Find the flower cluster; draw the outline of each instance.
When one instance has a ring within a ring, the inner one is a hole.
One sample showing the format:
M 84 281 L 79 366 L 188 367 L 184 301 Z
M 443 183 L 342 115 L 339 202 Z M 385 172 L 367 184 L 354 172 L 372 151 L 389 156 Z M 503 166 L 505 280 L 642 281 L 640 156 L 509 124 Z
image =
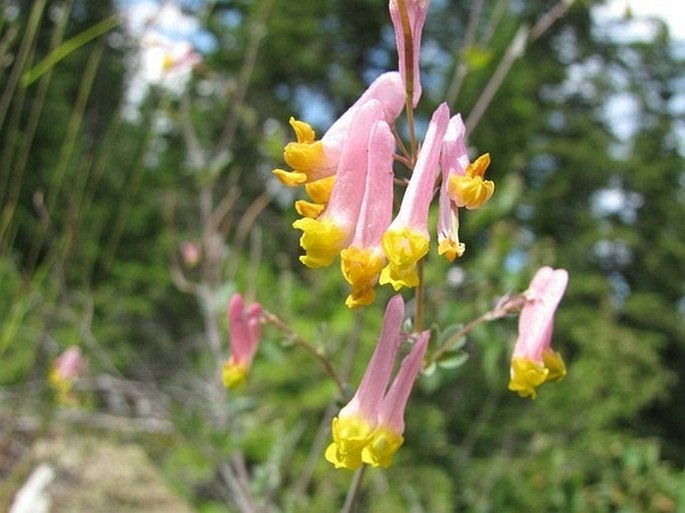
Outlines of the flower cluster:
M 328 267 L 340 256 L 341 273 L 352 289 L 345 303 L 352 308 L 369 305 L 375 300 L 375 284 L 390 284 L 396 291 L 404 287 L 415 287 L 420 283 L 416 265 L 429 253 L 430 235 L 427 216 L 439 182 L 438 252 L 451 261 L 463 254 L 465 247 L 458 237 L 458 208 L 476 209 L 485 204 L 494 192 L 494 183 L 483 178 L 491 158 L 486 154 L 470 163 L 465 142 L 466 131 L 459 113 L 451 117 L 447 103 L 441 104 L 432 115 L 421 148 L 415 158 L 394 135 L 394 124 L 405 106 L 410 120 L 421 95 L 418 62 L 421 34 L 428 6 L 428 1 L 407 0 L 403 2 L 391 0 L 390 13 L 395 28 L 400 70 L 382 74 L 319 140 L 308 123 L 290 119 L 298 141 L 286 144 L 283 157 L 290 170 L 277 169 L 273 172 L 286 186 L 303 186 L 310 199 L 297 201 L 294 207 L 302 217 L 292 225 L 303 232 L 299 243 L 306 253 L 299 260 L 309 268 Z M 397 212 L 393 212 L 395 175 L 394 164 L 398 159 L 413 168 Z
M 351 289 L 345 304 L 352 309 L 373 303 L 376 285 L 390 285 L 396 291 L 421 285 L 420 264 L 430 249 L 429 211 L 437 195 L 437 253 L 451 262 L 463 254 L 466 246 L 459 238 L 459 209 L 480 209 L 493 195 L 495 183 L 484 178 L 491 159 L 487 152 L 471 162 L 467 153 L 466 128 L 460 114 L 452 115 L 446 102 L 439 105 L 431 116 L 420 149 L 415 139 L 413 119 L 422 92 L 418 63 L 422 30 L 429 0 L 390 0 L 389 9 L 395 31 L 400 69 L 382 74 L 319 140 L 309 124 L 293 118 L 289 119 L 297 140 L 286 144 L 283 157 L 289 169 L 274 169 L 274 174 L 287 187 L 302 187 L 309 199 L 296 201 L 295 208 L 301 216 L 292 226 L 301 231 L 300 246 L 305 250 L 299 261 L 309 268 L 328 267 L 339 258 L 341 272 Z M 402 333 L 405 309 L 403 297 L 397 293 L 387 304 L 380 336 L 356 393 L 331 422 L 332 441 L 325 451 L 325 458 L 337 468 L 358 469 L 364 464 L 387 468 L 404 441 L 404 413 L 411 390 L 422 368 L 436 362 L 450 348 L 447 342 L 426 357 L 430 335 L 417 314 L 416 333 Z M 536 386 L 563 378 L 566 372 L 562 357 L 550 348 L 555 311 L 566 289 L 568 278 L 566 270 L 543 267 L 537 272 L 525 293 L 508 297 L 489 312 L 470 323 L 460 336 L 479 323 L 520 311 L 519 332 L 511 362 L 509 389 L 524 397 L 536 398 Z M 282 322 L 256 304 L 246 308 L 240 295 L 236 294 L 229 303 L 229 325 L 233 355 L 224 367 L 224 382 L 228 388 L 244 383 L 258 343 L 262 319 L 283 328 Z M 405 146 L 394 126 L 402 111 L 406 111 L 410 144 Z M 397 356 L 403 341 L 412 345 L 393 377 Z M 404 163 L 412 172 L 407 181 L 395 175 L 395 163 Z M 396 198 L 396 184 L 406 186 L 402 198 Z M 302 342 L 318 358 L 326 360 L 323 354 Z M 342 396 L 344 388 L 334 375 Z
M 374 467 L 387 468 L 392 462 L 394 455 L 404 441 L 404 411 L 414 382 L 421 368 L 422 361 L 429 339 L 429 331 L 419 334 L 408 355 L 404 358 L 392 384 L 388 387 L 396 357 L 401 341 L 401 327 L 404 315 L 404 303 L 400 295 L 395 295 L 388 303 L 380 337 L 360 384 L 354 396 L 332 421 L 333 442 L 328 447 L 325 453 L 326 459 L 338 468 L 355 469 L 366 463 Z

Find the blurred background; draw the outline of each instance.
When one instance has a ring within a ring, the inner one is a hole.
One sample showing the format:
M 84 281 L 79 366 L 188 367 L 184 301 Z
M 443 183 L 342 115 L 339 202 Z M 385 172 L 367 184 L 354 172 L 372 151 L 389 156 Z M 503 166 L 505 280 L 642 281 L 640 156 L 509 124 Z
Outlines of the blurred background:
M 17 492 L 46 461 L 53 473 L 45 481 L 53 511 L 323 512 L 340 510 L 352 475 L 323 461 L 330 416 L 337 411 L 334 384 L 316 361 L 275 328 L 265 326 L 261 347 L 245 389 L 226 394 L 217 375 L 229 352 L 225 313 L 226 301 L 235 290 L 262 304 L 327 354 L 350 384 L 357 384 L 378 333 L 388 290 L 380 290 L 377 304 L 355 315 L 343 306 L 347 290 L 337 268 L 309 271 L 299 263 L 298 232 L 292 229 L 294 192 L 275 181 L 270 170 L 282 166 L 283 145 L 294 138 L 287 123 L 290 116 L 310 122 L 320 135 L 382 71 L 396 69 L 394 38 L 385 1 L 283 0 L 100 0 L 0 1 L 0 511 L 9 511 Z M 510 351 L 516 336 L 516 317 L 481 326 L 468 335 L 457 368 L 441 368 L 420 380 L 407 409 L 406 441 L 390 470 L 367 472 L 358 512 L 685 512 L 685 48 L 683 28 L 665 23 L 685 19 L 673 1 L 662 19 L 642 10 L 650 1 L 600 1 L 432 0 L 421 55 L 423 95 L 417 114 L 420 135 L 432 110 L 444 100 L 467 121 L 471 158 L 489 151 L 497 193 L 484 209 L 462 215 L 461 234 L 467 253 L 451 266 L 431 254 L 426 264 L 427 322 L 435 328 L 434 341 L 489 309 L 503 294 L 524 290 L 534 270 L 544 264 L 569 269 L 570 286 L 557 315 L 553 346 L 564 355 L 569 373 L 564 381 L 541 389 L 535 402 L 506 391 Z M 74 375 L 57 373 L 56 359 L 73 345 L 80 350 Z

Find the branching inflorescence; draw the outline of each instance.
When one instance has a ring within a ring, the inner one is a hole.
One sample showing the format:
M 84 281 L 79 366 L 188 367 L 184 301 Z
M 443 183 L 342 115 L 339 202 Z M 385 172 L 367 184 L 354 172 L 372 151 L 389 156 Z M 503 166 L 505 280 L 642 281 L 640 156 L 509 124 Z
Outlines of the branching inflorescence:
M 422 93 L 419 71 L 421 35 L 428 8 L 429 0 L 390 0 L 389 9 L 396 36 L 399 67 L 378 77 L 349 109 L 318 140 L 310 124 L 290 118 L 297 140 L 286 145 L 283 158 L 289 169 L 274 169 L 274 174 L 287 187 L 303 187 L 309 199 L 296 201 L 295 208 L 301 216 L 292 226 L 302 232 L 300 244 L 305 253 L 299 259 L 308 268 L 330 267 L 339 257 L 341 273 L 351 289 L 345 303 L 351 310 L 373 304 L 376 286 L 389 285 L 397 292 L 408 287 L 416 290 L 417 312 L 412 333 L 403 333 L 404 301 L 400 293 L 393 296 L 387 305 L 380 337 L 356 393 L 332 421 L 332 441 L 324 455 L 336 468 L 357 469 L 365 463 L 375 467 L 388 467 L 404 439 L 404 411 L 413 385 L 421 370 L 436 362 L 462 336 L 480 323 L 520 312 L 519 333 L 511 363 L 509 389 L 525 397 L 536 398 L 536 388 L 546 382 L 561 379 L 566 373 L 562 357 L 550 348 L 554 314 L 567 286 L 567 271 L 543 267 L 536 274 L 527 291 L 501 300 L 492 310 L 464 326 L 460 332 L 429 354 L 430 330 L 423 329 L 423 262 L 431 247 L 430 209 L 437 196 L 437 253 L 451 262 L 463 255 L 467 246 L 459 239 L 459 209 L 475 210 L 483 207 L 494 194 L 494 183 L 484 177 L 491 160 L 487 153 L 471 161 L 467 153 L 466 128 L 460 114 L 451 115 L 447 103 L 440 104 L 431 117 L 421 145 L 417 143 L 413 115 Z M 233 353 L 224 370 L 225 385 L 231 387 L 243 384 L 258 342 L 260 321 L 273 324 L 321 360 L 338 385 L 342 387 L 329 362 L 307 342 L 294 336 L 282 321 L 255 304 L 246 309 L 239 295 L 231 301 L 228 314 Z M 391 379 L 401 341 L 408 341 L 412 346 L 391 383 Z M 400 139 L 395 124 L 404 110 L 407 123 L 408 145 Z M 395 163 L 404 164 L 410 171 L 408 182 L 396 178 Z M 395 199 L 397 184 L 407 185 L 400 200 Z

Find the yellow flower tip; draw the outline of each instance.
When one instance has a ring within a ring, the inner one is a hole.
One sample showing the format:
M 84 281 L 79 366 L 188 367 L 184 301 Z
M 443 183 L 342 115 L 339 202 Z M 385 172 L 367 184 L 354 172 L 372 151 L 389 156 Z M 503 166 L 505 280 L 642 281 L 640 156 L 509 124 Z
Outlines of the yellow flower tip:
M 306 192 L 315 203 L 328 203 L 335 181 L 335 175 L 331 175 L 331 176 L 314 181 L 306 184 L 305 187 Z
M 330 221 L 326 220 L 323 221 L 306 217 L 293 222 L 293 227 L 303 231 L 300 241 L 301 247 L 305 250 L 306 254 L 300 257 L 300 261 L 308 267 L 313 268 L 325 267 L 330 266 L 342 247 L 346 237 L 345 233 L 337 226 Z
M 470 164 L 465 171 L 466 176 L 477 177 L 484 177 L 485 172 L 489 166 L 491 161 L 489 153 L 485 153 L 477 158 L 474 162 Z
M 288 171 L 281 169 L 274 169 L 273 173 L 279 180 L 282 184 L 291 187 L 296 187 L 306 183 L 308 177 L 305 173 L 297 171 Z
M 376 295 L 373 287 L 366 287 L 361 289 L 353 290 L 347 297 L 345 303 L 347 307 L 351 309 L 355 309 L 363 306 L 367 306 L 371 305 L 374 301 Z
M 289 123 L 293 129 L 296 135 L 298 143 L 312 143 L 315 139 L 315 132 L 309 124 L 305 122 L 296 120 L 293 116 L 289 119 Z
M 324 167 L 326 163 L 326 155 L 322 141 L 315 141 L 313 142 L 290 142 L 285 147 L 283 156 L 286 163 L 295 170 L 306 173 L 311 169 Z
M 455 241 L 450 239 L 445 239 L 439 242 L 438 250 L 438 254 L 444 256 L 449 262 L 453 262 L 457 258 L 461 257 L 465 251 L 465 244 L 460 242 Z
M 493 195 L 495 186 L 494 182 L 490 180 L 484 180 L 484 175 L 490 163 L 490 155 L 487 153 L 478 158 L 468 166 L 463 176 L 457 175 L 450 176 L 448 183 L 448 193 L 457 206 L 469 209 L 476 209 L 482 207 Z
M 370 465 L 375 468 L 388 468 L 392 463 L 395 454 L 402 445 L 404 441 L 404 437 L 394 432 L 386 427 L 378 427 L 375 431 L 372 441 L 362 450 L 362 461 Z
M 429 252 L 429 240 L 424 236 L 406 227 L 400 230 L 390 230 L 385 233 L 382 240 L 383 249 L 388 260 L 388 264 L 381 272 L 379 283 L 384 284 L 390 283 L 396 291 L 403 287 L 415 287 L 420 282 L 415 264 Z
M 384 256 L 371 250 L 351 246 L 341 251 L 341 271 L 346 281 L 354 288 L 361 288 L 369 285 L 373 286 L 376 282 L 384 263 Z
M 54 391 L 56 400 L 57 403 L 66 405 L 74 402 L 72 393 L 73 381 L 63 377 L 54 368 L 49 375 L 49 382 Z
M 538 396 L 535 387 L 542 385 L 548 379 L 549 369 L 540 364 L 526 358 L 513 358 L 511 365 L 511 378 L 508 385 L 508 389 L 517 393 L 522 397 L 526 397 L 530 396 L 533 400 Z
M 333 443 L 328 446 L 324 455 L 326 460 L 333 464 L 336 469 L 341 468 L 353 470 L 359 468 L 362 464 L 362 451 L 373 439 L 374 431 L 368 423 L 357 417 L 347 417 L 343 418 L 335 417 L 332 422 L 331 431 L 332 431 Z
M 555 352 L 550 349 L 543 353 L 543 360 L 545 367 L 549 372 L 545 380 L 553 382 L 562 380 L 566 375 L 566 367 L 561 355 L 557 352 Z
M 370 305 L 375 300 L 375 293 L 373 288 L 377 282 L 384 263 L 384 259 L 383 255 L 368 249 L 360 248 L 352 246 L 341 251 L 341 270 L 344 278 L 352 286 L 352 291 L 348 296 L 346 300 L 346 305 L 350 308 L 356 308 Z
M 230 360 L 224 364 L 222 371 L 222 380 L 226 389 L 238 389 L 244 386 L 246 382 L 249 369 L 249 367 L 245 365 L 236 363 Z
M 317 203 L 310 202 L 303 200 L 297 200 L 295 203 L 295 208 L 298 213 L 304 217 L 309 218 L 317 218 L 324 210 L 326 205 Z
M 451 197 L 459 207 L 465 207 L 470 210 L 482 207 L 492 196 L 494 192 L 494 181 L 486 180 L 479 176 L 470 177 L 466 176 L 452 175 L 449 180 L 448 185 L 448 191 Z

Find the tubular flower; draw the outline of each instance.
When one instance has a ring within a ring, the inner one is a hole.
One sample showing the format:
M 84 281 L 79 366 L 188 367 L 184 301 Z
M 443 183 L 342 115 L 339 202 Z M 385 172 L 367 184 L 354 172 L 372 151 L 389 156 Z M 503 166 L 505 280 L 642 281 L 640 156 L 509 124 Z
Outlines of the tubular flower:
M 305 190 L 312 201 L 310 202 L 303 200 L 297 200 L 295 204 L 295 208 L 298 213 L 304 217 L 317 218 L 323 211 L 329 201 L 335 179 L 335 175 L 334 175 L 312 182 L 305 184 Z
M 495 185 L 491 180 L 484 180 L 484 174 L 490 163 L 490 157 L 488 152 L 479 157 L 472 163 L 468 165 L 463 176 L 457 175 L 451 175 L 448 185 L 448 191 L 450 196 L 457 206 L 469 209 L 477 209 L 483 206 L 490 198 L 493 194 Z
M 55 359 L 50 370 L 48 378 L 51 385 L 56 393 L 58 402 L 64 404 L 68 404 L 75 401 L 75 397 L 72 393 L 72 389 L 75 381 L 81 376 L 85 368 L 85 363 L 79 347 L 75 346 L 71 346 Z
M 390 127 L 383 121 L 379 121 L 372 130 L 368 147 L 368 168 L 363 199 L 353 238 L 349 247 L 341 251 L 341 270 L 344 277 L 353 289 L 346 299 L 346 305 L 351 308 L 369 305 L 375 298 L 374 286 L 385 263 L 385 258 L 381 245 L 381 239 L 392 218 L 393 196 L 393 163 L 394 139 Z
M 429 0 L 390 0 L 389 5 L 390 15 L 394 29 L 399 61 L 399 71 L 404 81 L 407 94 L 411 96 L 413 106 L 417 107 L 422 91 L 420 76 L 419 60 L 422 32 L 426 18 Z
M 449 262 L 454 261 L 457 257 L 461 257 L 465 250 L 465 245 L 459 241 L 458 231 L 459 227 L 458 208 L 456 204 L 451 198 L 448 191 L 448 184 L 452 176 L 463 176 L 469 163 L 465 140 L 465 127 L 462 120 L 461 115 L 457 114 L 450 119 L 442 144 L 441 157 L 442 180 L 439 195 L 438 240 L 438 255 L 444 255 Z
M 331 265 L 335 257 L 347 244 L 352 237 L 359 214 L 363 196 L 359 193 L 365 186 L 368 163 L 367 154 L 372 126 L 382 118 L 382 104 L 375 100 L 371 100 L 362 106 L 356 113 L 353 119 L 354 130 L 351 130 L 343 148 L 329 202 L 323 212 L 317 218 L 305 217 L 294 222 L 292 227 L 304 231 L 299 243 L 307 253 L 299 258 L 302 263 L 311 268 L 324 267 Z
M 378 414 L 377 424 L 372 441 L 362 450 L 362 461 L 373 466 L 385 468 L 389 467 L 396 452 L 403 444 L 404 416 L 406 405 L 414 383 L 421 369 L 423 359 L 429 341 L 430 331 L 424 331 L 420 335 L 409 354 L 405 357 L 395 378 L 390 388 L 383 399 Z
M 332 433 L 333 441 L 325 451 L 325 459 L 334 464 L 336 468 L 356 469 L 362 465 L 362 451 L 373 440 L 379 411 L 390 378 L 400 342 L 400 331 L 404 313 L 404 303 L 401 295 L 395 295 L 389 302 L 386 308 L 383 325 L 379 340 L 359 386 L 354 396 L 332 421 Z
M 391 125 L 403 109 L 405 98 L 404 87 L 399 72 L 387 72 L 378 77 L 361 96 L 329 129 L 320 140 L 316 140 L 315 132 L 307 123 L 290 118 L 290 123 L 296 133 L 297 141 L 286 144 L 284 152 L 284 160 L 293 170 L 275 169 L 273 172 L 285 186 L 298 186 L 336 174 L 344 144 L 357 111 L 369 101 L 375 100 L 381 102 L 382 118 Z
M 222 375 L 224 386 L 229 389 L 236 388 L 244 385 L 260 341 L 261 333 L 262 308 L 259 303 L 254 303 L 246 308 L 241 294 L 235 293 L 230 299 L 227 310 L 231 351 L 230 357 L 224 364 Z
M 433 195 L 433 189 L 438 168 L 441 143 L 448 124 L 449 112 L 448 106 L 444 102 L 436 110 L 431 119 L 423 145 L 418 156 L 417 163 L 404 195 L 398 214 L 392 222 L 383 237 L 382 245 L 389 264 L 382 270 L 379 283 L 383 284 L 390 283 L 396 291 L 403 286 L 414 287 L 420 282 L 415 264 L 429 252 L 429 233 L 427 227 L 428 212 Z
M 569 273 L 563 269 L 554 270 L 550 267 L 542 267 L 536 273 L 525 294 L 527 299 L 519 317 L 519 334 L 514 348 L 511 365 L 511 377 L 508 388 L 523 397 L 531 396 L 534 400 L 537 395 L 535 388 L 548 381 L 559 381 L 566 375 L 565 365 L 560 354 L 553 351 L 550 347 L 553 329 L 554 314 L 567 286 Z

